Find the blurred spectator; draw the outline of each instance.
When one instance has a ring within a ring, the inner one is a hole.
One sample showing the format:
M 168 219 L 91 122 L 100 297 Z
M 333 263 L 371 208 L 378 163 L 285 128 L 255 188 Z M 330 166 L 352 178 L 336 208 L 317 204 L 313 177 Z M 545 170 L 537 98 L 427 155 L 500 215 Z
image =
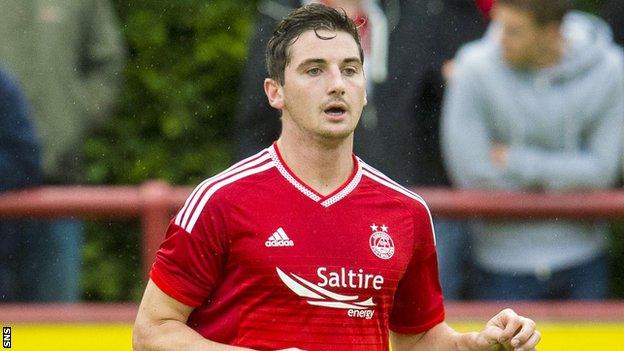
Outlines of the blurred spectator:
M 497 0 L 493 13 L 494 23 L 484 38 L 461 49 L 456 62 L 456 71 L 446 96 L 442 129 L 443 146 L 450 173 L 459 186 L 470 188 L 523 190 L 530 191 L 559 191 L 606 188 L 612 186 L 616 179 L 621 147 L 624 110 L 623 56 L 621 51 L 613 42 L 607 25 L 597 17 L 577 12 L 568 12 L 571 6 L 567 1 L 517 0 Z M 488 221 L 475 230 L 475 259 L 479 269 L 476 297 L 486 299 L 531 299 L 554 298 L 599 299 L 607 296 L 608 284 L 607 260 L 605 254 L 608 231 L 603 223 L 562 219 L 526 221 Z
M 599 12 L 600 14 L 606 21 L 611 27 L 613 34 L 615 42 L 621 46 L 624 46 L 624 2 L 620 0 L 605 0 L 602 5 Z M 624 176 L 624 171 L 620 179 L 621 183 L 624 179 L 622 176 Z M 624 160 L 624 149 L 622 152 L 622 160 Z
M 361 126 L 355 131 L 355 152 L 389 176 L 406 186 L 449 186 L 441 159 L 438 140 L 438 123 L 444 83 L 441 66 L 453 57 L 458 47 L 469 40 L 477 39 L 485 29 L 484 17 L 475 6 L 474 0 L 431 0 L 385 1 L 352 0 L 325 2 L 338 7 L 344 7 L 351 17 L 364 19 L 365 24 L 361 29 L 364 50 L 367 80 L 368 104 L 361 117 Z M 268 105 L 262 86 L 266 73 L 263 62 L 249 60 L 244 73 L 235 130 L 235 155 L 237 159 L 254 154 L 277 139 L 280 128 L 279 114 Z M 461 258 L 466 251 L 465 225 L 461 222 L 435 218 L 442 287 L 447 300 L 460 298 L 465 268 Z M 263 48 L 278 20 L 291 9 L 301 5 L 300 1 L 260 1 L 255 33 L 249 44 L 249 57 L 263 57 Z
M 44 183 L 49 184 L 70 184 L 83 181 L 80 151 L 84 137 L 89 130 L 103 120 L 111 111 L 121 80 L 120 72 L 124 62 L 124 49 L 112 5 L 106 0 L 61 1 L 7 0 L 0 2 L 0 58 L 23 84 L 28 99 L 33 109 L 33 118 L 37 132 L 41 136 L 44 168 Z M 30 246 L 37 268 L 37 275 L 32 277 L 36 284 L 33 299 L 41 301 L 72 301 L 79 298 L 79 285 L 83 229 L 80 221 L 68 218 L 51 221 L 48 230 L 41 230 Z
M 620 45 L 624 45 L 624 1 L 620 0 L 604 0 L 599 12 L 600 14 L 612 28 L 614 37 L 614 41 Z
M 477 6 L 486 17 L 490 17 L 490 13 L 495 1 L 493 0 L 476 0 L 476 2 Z
M 25 99 L 17 83 L 2 70 L 0 70 L 0 134 L 0 192 L 23 188 L 39 184 L 41 180 L 40 146 L 28 117 L 28 111 Z M 23 220 L 14 220 L 0 219 L 0 302 L 19 301 L 27 294 L 30 287 L 23 281 L 28 275 L 28 262 L 23 262 L 27 251 L 23 246 L 24 239 L 36 234 L 37 230 L 35 222 Z

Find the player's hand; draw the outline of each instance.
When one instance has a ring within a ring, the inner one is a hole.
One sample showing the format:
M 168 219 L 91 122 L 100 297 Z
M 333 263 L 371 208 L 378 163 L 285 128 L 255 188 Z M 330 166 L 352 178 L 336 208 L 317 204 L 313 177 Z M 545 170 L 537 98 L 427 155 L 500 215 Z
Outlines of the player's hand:
M 476 335 L 477 350 L 500 351 L 535 351 L 535 348 L 541 339 L 541 335 L 536 329 L 536 325 L 533 320 L 517 315 L 512 309 L 505 309 L 488 321 L 484 330 Z

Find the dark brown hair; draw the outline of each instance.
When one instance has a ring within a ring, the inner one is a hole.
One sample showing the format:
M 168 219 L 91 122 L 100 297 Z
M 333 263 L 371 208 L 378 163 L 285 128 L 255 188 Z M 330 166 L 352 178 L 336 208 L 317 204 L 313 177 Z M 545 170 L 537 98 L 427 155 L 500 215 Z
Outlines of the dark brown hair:
M 551 23 L 561 23 L 565 14 L 573 8 L 573 6 L 570 0 L 497 0 L 497 5 L 506 5 L 528 12 L 534 19 L 536 24 L 542 26 Z
M 288 64 L 290 60 L 290 46 L 306 31 L 313 30 L 318 38 L 325 40 L 333 39 L 335 36 L 328 37 L 320 35 L 317 31 L 324 30 L 336 32 L 341 31 L 350 34 L 356 42 L 359 50 L 360 59 L 363 63 L 364 57 L 357 28 L 353 21 L 347 16 L 345 11 L 341 9 L 339 10 L 320 4 L 311 4 L 299 8 L 293 11 L 279 23 L 268 43 L 266 49 L 266 66 L 269 77 L 277 81 L 283 85 L 285 68 Z

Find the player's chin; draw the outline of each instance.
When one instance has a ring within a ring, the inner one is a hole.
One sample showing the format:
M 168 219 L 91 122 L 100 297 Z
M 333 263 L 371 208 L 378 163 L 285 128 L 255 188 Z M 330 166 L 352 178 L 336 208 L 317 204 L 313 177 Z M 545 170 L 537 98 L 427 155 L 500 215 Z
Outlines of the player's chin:
M 348 126 L 342 126 L 338 127 L 334 126 L 331 128 L 326 128 L 326 129 L 322 131 L 321 135 L 323 138 L 328 139 L 341 140 L 350 137 L 353 133 L 355 128 Z
M 340 121 L 326 121 L 323 126 L 322 132 L 325 136 L 329 137 L 333 136 L 337 138 L 343 138 L 351 135 L 354 131 L 357 125 L 353 120 L 346 118 Z

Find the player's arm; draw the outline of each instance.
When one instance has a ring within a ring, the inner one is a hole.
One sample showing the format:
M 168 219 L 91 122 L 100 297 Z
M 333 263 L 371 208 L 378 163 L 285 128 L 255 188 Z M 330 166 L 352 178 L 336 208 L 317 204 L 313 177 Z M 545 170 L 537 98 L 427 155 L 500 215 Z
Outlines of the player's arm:
M 250 350 L 217 343 L 206 339 L 185 324 L 193 308 L 182 303 L 168 296 L 151 280 L 149 280 L 139 308 L 133 331 L 133 349 L 137 351 L 165 351 L 169 350 L 184 351 L 191 351 Z
M 133 351 L 165 351 L 169 350 L 182 351 L 221 351 L 250 350 L 249 349 L 222 344 L 206 339 L 185 324 L 193 308 L 182 303 L 168 296 L 150 279 L 145 290 L 138 312 L 133 331 Z M 302 351 L 295 348 L 290 348 L 282 351 Z
M 505 350 L 524 351 L 534 351 L 541 338 L 540 334 L 535 328 L 535 323 L 530 319 L 518 315 L 510 309 L 505 309 L 488 321 L 484 330 L 480 332 L 458 333 L 445 323 L 441 323 L 427 331 L 419 334 L 402 334 L 394 332 L 390 333 L 391 341 L 394 351 L 417 351 L 421 350 L 436 351 L 482 351 L 501 351 Z

